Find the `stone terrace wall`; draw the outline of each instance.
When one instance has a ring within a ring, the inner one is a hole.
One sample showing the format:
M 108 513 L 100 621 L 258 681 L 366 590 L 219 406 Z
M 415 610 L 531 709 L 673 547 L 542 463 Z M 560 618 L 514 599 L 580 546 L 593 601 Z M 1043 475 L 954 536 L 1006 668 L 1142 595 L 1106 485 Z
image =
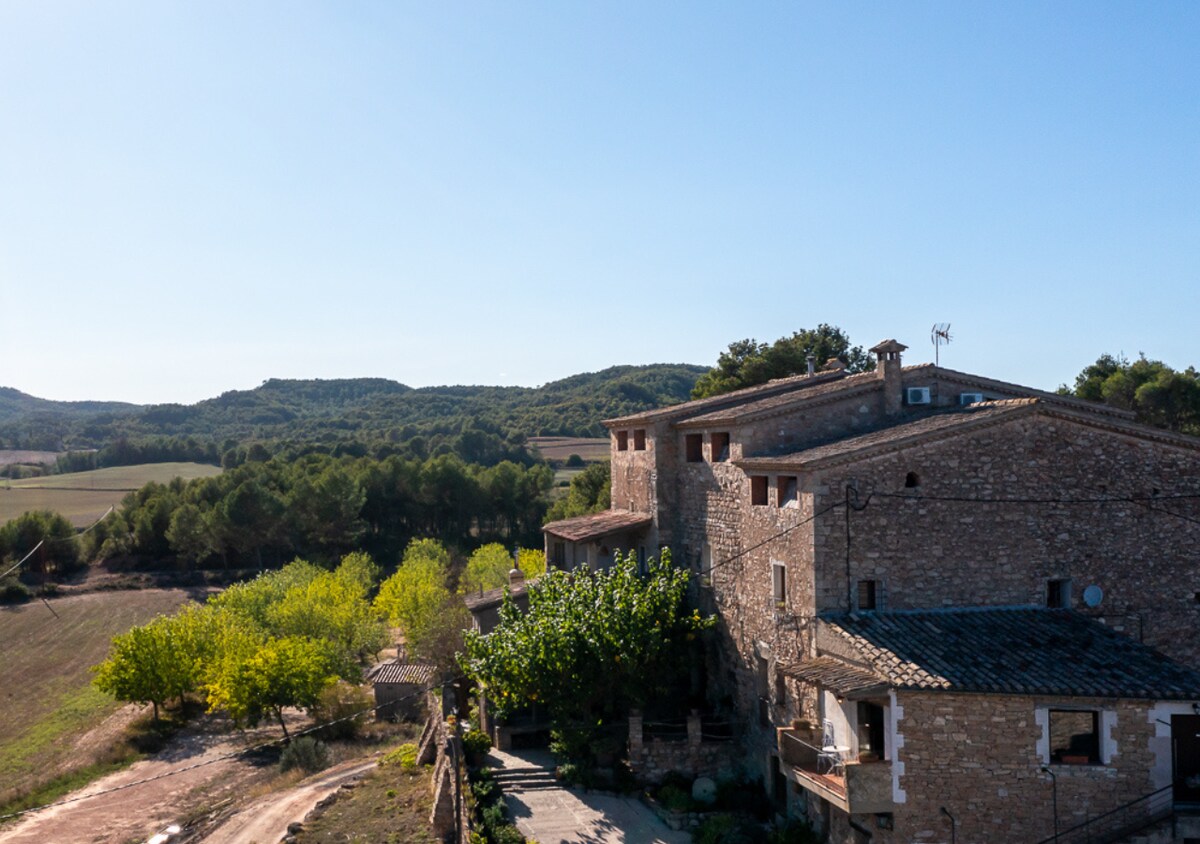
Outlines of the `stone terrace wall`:
M 735 773 L 741 768 L 738 762 L 741 751 L 733 741 L 704 741 L 701 730 L 700 716 L 689 716 L 687 720 L 687 737 L 685 741 L 664 741 L 657 738 L 645 739 L 643 731 L 643 718 L 637 714 L 629 718 L 629 764 L 636 778 L 643 783 L 661 783 L 665 776 L 673 770 L 690 778 L 704 776 L 714 778 Z
M 1104 589 L 1104 600 L 1093 616 L 1194 666 L 1200 666 L 1200 521 L 1200 501 L 1166 500 L 1152 508 L 1133 503 L 1089 504 L 1037 504 L 1043 499 L 1163 494 L 1200 491 L 1200 452 L 1046 416 L 1027 416 L 937 443 L 866 460 L 824 473 L 817 481 L 817 507 L 842 498 L 845 483 L 856 480 L 859 490 L 947 497 L 1033 499 L 1032 503 L 985 504 L 927 500 L 907 501 L 875 495 L 864 511 L 851 513 L 851 578 L 881 581 L 883 609 L 1045 604 L 1047 578 L 1070 578 L 1071 606 L 1083 611 L 1082 590 L 1093 583 Z M 844 513 L 838 510 L 819 520 L 815 531 L 817 607 L 844 610 L 846 591 Z M 919 487 L 904 488 L 908 472 L 918 473 Z

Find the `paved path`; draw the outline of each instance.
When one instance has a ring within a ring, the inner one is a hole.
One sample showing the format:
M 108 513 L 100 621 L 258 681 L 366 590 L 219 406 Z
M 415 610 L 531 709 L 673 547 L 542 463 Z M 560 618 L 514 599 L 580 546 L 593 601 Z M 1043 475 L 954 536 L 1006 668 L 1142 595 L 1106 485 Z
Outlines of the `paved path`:
M 519 787 L 505 786 L 505 797 L 510 817 L 522 834 L 542 844 L 691 844 L 690 833 L 671 830 L 647 807 L 635 798 L 593 793 L 555 786 L 524 789 Z M 487 763 L 497 770 L 553 767 L 552 759 L 547 751 L 524 751 L 505 753 L 492 749 Z

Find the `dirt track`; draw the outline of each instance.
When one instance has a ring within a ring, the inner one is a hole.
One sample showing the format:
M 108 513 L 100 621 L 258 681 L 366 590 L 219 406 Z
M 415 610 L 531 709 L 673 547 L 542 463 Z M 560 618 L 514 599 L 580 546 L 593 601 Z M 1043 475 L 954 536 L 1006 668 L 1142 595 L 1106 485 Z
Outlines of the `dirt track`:
M 256 785 L 273 777 L 275 765 L 264 765 L 244 756 L 222 759 L 227 754 L 275 737 L 279 731 L 263 730 L 231 736 L 195 733 L 182 736 L 165 752 L 98 781 L 67 798 L 71 801 L 37 812 L 0 831 L 0 844 L 44 844 L 48 842 L 91 842 L 97 844 L 145 840 L 168 825 L 225 805 L 246 795 Z M 142 782 L 167 772 L 187 768 L 183 773 Z
M 284 836 L 290 823 L 300 820 L 324 798 L 335 791 L 343 784 L 355 779 L 375 767 L 376 761 L 353 760 L 331 768 L 314 779 L 305 782 L 283 793 L 272 794 L 243 808 L 214 830 L 198 840 L 211 844 L 252 844 L 256 842 L 277 842 Z

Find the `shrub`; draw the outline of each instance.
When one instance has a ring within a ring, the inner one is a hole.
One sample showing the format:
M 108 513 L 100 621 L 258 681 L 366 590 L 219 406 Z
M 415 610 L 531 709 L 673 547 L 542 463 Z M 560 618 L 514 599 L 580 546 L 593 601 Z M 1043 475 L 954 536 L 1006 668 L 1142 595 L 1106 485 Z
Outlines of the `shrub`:
M 284 749 L 280 758 L 280 767 L 283 772 L 297 767 L 309 773 L 322 770 L 331 764 L 330 752 L 324 743 L 308 736 L 303 736 L 289 743 Z
M 673 811 L 688 811 L 691 807 L 692 802 L 690 796 L 684 789 L 674 785 L 666 785 L 659 789 L 658 798 L 664 807 Z
M 386 754 L 381 760 L 380 764 L 384 766 L 393 765 L 398 765 L 406 772 L 410 773 L 416 770 L 417 764 L 418 746 L 412 743 L 405 743 Z
M 28 601 L 31 596 L 29 589 L 15 577 L 7 577 L 0 581 L 0 603 L 20 603 Z
M 525 839 L 515 825 L 505 823 L 496 827 L 491 830 L 491 837 L 493 844 L 525 844 Z
M 749 817 L 731 814 L 718 814 L 705 819 L 695 831 L 692 840 L 698 844 L 765 844 L 768 835 L 761 825 Z
M 480 754 L 486 754 L 488 750 L 492 747 L 492 742 L 488 734 L 480 730 L 470 730 L 464 734 L 462 741 L 464 752 L 469 756 Z
M 373 704 L 370 694 L 364 689 L 340 679 L 338 682 L 323 689 L 319 694 L 314 712 L 318 720 L 328 724 L 320 729 L 320 734 L 325 740 L 347 739 L 354 738 L 359 732 Z

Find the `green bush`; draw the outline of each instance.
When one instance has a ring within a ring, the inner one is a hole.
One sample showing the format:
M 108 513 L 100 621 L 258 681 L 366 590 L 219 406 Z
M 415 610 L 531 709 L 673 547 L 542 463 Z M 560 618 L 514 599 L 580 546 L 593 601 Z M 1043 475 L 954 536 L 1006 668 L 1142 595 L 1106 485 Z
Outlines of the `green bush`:
M 689 793 L 679 786 L 673 785 L 665 785 L 658 791 L 658 798 L 660 802 L 666 808 L 673 811 L 688 811 L 691 807 L 692 801 Z
M 308 736 L 302 736 L 289 743 L 283 750 L 280 760 L 280 767 L 283 772 L 297 767 L 310 773 L 322 770 L 331 764 L 331 758 L 328 749 L 324 743 Z
M 323 689 L 319 694 L 314 712 L 318 720 L 327 724 L 320 731 L 321 737 L 327 740 L 348 739 L 357 736 L 373 704 L 370 694 L 364 689 L 340 679 L 338 682 Z
M 417 757 L 419 750 L 416 744 L 406 743 L 399 746 L 385 755 L 380 762 L 382 766 L 398 765 L 406 772 L 411 773 L 417 769 Z
M 493 844 L 525 844 L 525 839 L 516 826 L 506 823 L 492 829 L 490 835 Z
M 768 837 L 761 824 L 746 816 L 725 813 L 710 816 L 703 821 L 693 834 L 694 844 L 766 844 Z
M 31 596 L 29 589 L 15 577 L 7 577 L 0 581 L 0 603 L 22 603 L 28 601 Z
M 462 739 L 463 748 L 465 753 L 469 756 L 480 754 L 485 754 L 492 746 L 492 742 L 488 734 L 480 730 L 472 730 L 465 733 Z

